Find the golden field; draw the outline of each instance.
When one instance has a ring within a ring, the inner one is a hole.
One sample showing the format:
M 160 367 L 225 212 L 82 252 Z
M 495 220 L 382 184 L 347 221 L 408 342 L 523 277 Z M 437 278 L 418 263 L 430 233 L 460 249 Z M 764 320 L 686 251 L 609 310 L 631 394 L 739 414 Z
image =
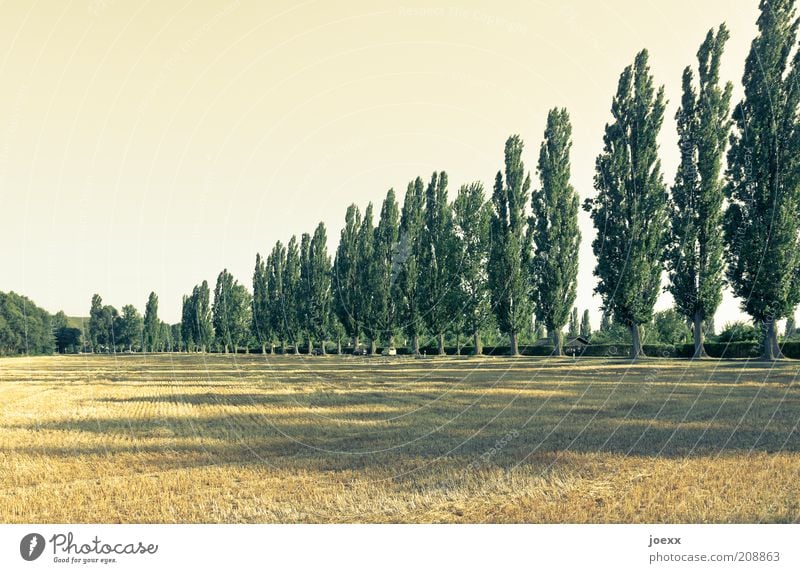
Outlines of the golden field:
M 0 359 L 0 521 L 4 523 L 362 522 L 799 522 L 800 516 L 800 362 L 786 361 L 773 365 L 743 361 L 640 360 L 509 358 L 432 359 L 175 354 L 20 358 Z

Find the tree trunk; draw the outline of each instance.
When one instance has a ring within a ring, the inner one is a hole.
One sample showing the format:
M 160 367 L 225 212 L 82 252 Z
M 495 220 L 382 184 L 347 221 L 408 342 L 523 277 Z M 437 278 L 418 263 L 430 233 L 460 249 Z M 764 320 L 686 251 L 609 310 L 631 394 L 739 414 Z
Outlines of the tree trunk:
M 642 347 L 641 337 L 640 336 L 639 325 L 635 324 L 631 324 L 629 328 L 631 335 L 631 349 L 630 358 L 635 360 L 640 357 L 645 357 Z
M 441 357 L 441 355 L 445 355 L 444 337 L 443 333 L 438 333 L 437 338 L 438 353 Z
M 321 355 L 327 355 L 326 347 L 326 343 L 325 339 L 322 339 L 320 343 L 320 349 Z
M 703 318 L 700 311 L 696 311 L 693 318 L 693 328 L 694 350 L 693 358 L 707 358 L 708 356 L 704 348 Z
M 520 356 L 519 351 L 517 337 L 517 333 L 512 331 L 509 335 L 510 349 L 510 356 Z
M 554 347 L 553 354 L 555 356 L 561 357 L 564 356 L 563 345 L 563 331 L 560 329 L 552 329 L 552 338 Z
M 309 335 L 308 341 L 307 354 L 310 355 L 312 354 L 313 350 L 313 342 L 311 337 Z
M 417 356 L 420 354 L 419 334 L 414 334 L 412 338 L 412 350 L 414 355 Z
M 477 356 L 482 355 L 483 350 L 482 343 L 479 331 L 476 330 L 473 335 L 474 347 L 473 354 Z
M 375 355 L 377 351 L 377 344 L 375 339 L 371 337 L 370 342 L 370 355 Z
M 341 338 L 337 339 L 337 354 L 341 356 L 342 352 Z
M 456 355 L 460 356 L 461 354 L 461 343 L 460 332 L 455 336 L 457 336 L 456 341 Z
M 299 343 L 298 341 L 294 341 L 294 353 L 295 355 L 299 355 L 300 354 Z
M 395 347 L 395 335 L 391 332 L 388 336 L 388 348 L 390 349 L 394 349 Z
M 227 354 L 228 352 L 228 346 L 226 343 L 224 346 L 224 353 Z
M 762 321 L 762 327 L 764 331 L 763 340 L 763 347 L 762 360 L 772 361 L 783 358 L 777 338 L 777 325 L 775 320 L 770 319 Z
M 359 339 L 358 335 L 354 335 L 352 338 L 353 354 L 354 352 L 354 355 L 358 348 L 359 343 Z

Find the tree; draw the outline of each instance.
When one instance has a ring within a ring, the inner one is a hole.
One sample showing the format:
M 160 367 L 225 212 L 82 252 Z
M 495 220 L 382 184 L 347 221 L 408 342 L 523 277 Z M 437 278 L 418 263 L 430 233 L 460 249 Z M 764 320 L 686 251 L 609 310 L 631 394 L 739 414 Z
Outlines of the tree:
M 386 338 L 388 348 L 395 348 L 395 333 L 397 329 L 396 278 L 395 261 L 399 238 L 399 209 L 394 190 L 390 188 L 383 202 L 378 225 L 374 230 L 373 255 L 373 276 L 374 280 L 373 317 L 378 337 Z
M 132 305 L 126 305 L 122 307 L 122 312 L 118 337 L 120 343 L 127 347 L 129 351 L 133 351 L 135 347 L 142 348 L 143 340 L 143 321 L 142 317 L 136 308 Z
M 588 339 L 592 333 L 589 312 L 587 308 L 583 314 L 580 326 L 580 336 Z
M 420 263 L 421 269 L 420 279 L 424 297 L 423 315 L 428 330 L 437 337 L 438 354 L 445 355 L 444 340 L 444 333 L 451 321 L 454 307 L 455 267 L 454 255 L 455 241 L 451 207 L 448 202 L 447 185 L 448 181 L 446 172 L 434 173 L 426 190 L 425 213 L 425 223 L 421 237 Z
M 491 311 L 488 284 L 487 270 L 489 247 L 489 231 L 491 216 L 491 205 L 486 201 L 483 186 L 479 181 L 461 187 L 453 204 L 454 232 L 458 247 L 457 268 L 457 280 L 454 286 L 457 290 L 458 307 L 466 325 L 473 337 L 474 355 L 482 355 L 481 330 L 487 321 Z
M 309 243 L 308 256 L 308 290 L 307 313 L 309 321 L 311 334 L 319 340 L 321 354 L 326 354 L 325 342 L 329 334 L 331 307 L 331 262 L 327 249 L 327 233 L 324 225 L 321 221 L 316 228 L 314 234 Z
M 76 352 L 80 349 L 82 334 L 80 328 L 70 327 L 68 319 L 63 311 L 60 311 L 52 316 L 50 321 L 55 343 L 56 351 L 62 354 L 68 352 Z
M 535 305 L 536 316 L 553 335 L 554 355 L 563 356 L 563 340 L 562 331 L 569 317 L 569 311 L 575 301 L 578 264 L 578 253 L 581 237 L 578 227 L 579 197 L 570 182 L 570 157 L 572 128 L 567 110 L 555 108 L 549 112 L 543 141 L 541 145 L 537 169 L 542 185 L 533 191 L 531 199 L 532 214 L 529 220 L 530 240 L 535 247 L 531 265 L 531 291 Z M 570 322 L 569 337 L 577 337 L 577 324 Z
M 794 314 L 793 312 L 786 320 L 785 328 L 785 332 L 784 337 L 787 339 L 794 337 L 796 333 L 796 324 Z
M 568 338 L 576 338 L 579 334 L 579 329 L 578 312 L 577 307 L 573 307 L 569 317 L 569 321 Z
M 269 342 L 271 354 L 274 350 L 272 324 L 270 313 L 271 307 L 269 303 L 269 273 L 265 262 L 257 252 L 253 280 L 252 331 L 256 339 L 261 346 L 262 354 L 266 352 L 266 346 Z
M 332 306 L 335 314 L 345 331 L 347 336 L 351 338 L 354 351 L 358 346 L 358 340 L 361 329 L 361 311 L 359 297 L 359 249 L 358 236 L 361 223 L 361 214 L 356 204 L 351 204 L 346 211 L 345 225 L 341 232 L 332 270 L 332 281 L 333 295 Z
M 300 279 L 298 295 L 295 300 L 297 321 L 299 332 L 299 338 L 308 337 L 307 353 L 311 354 L 313 347 L 312 335 L 313 327 L 310 313 L 311 309 L 310 249 L 311 237 L 308 233 L 302 233 L 299 252 L 300 262 Z
M 673 345 L 685 344 L 690 340 L 691 334 L 687 325 L 687 319 L 683 313 L 674 309 L 670 309 L 654 313 L 653 324 L 652 330 L 655 335 L 654 339 L 649 342 L 654 344 L 657 343 Z
M 177 352 L 181 352 L 185 348 L 185 344 L 183 338 L 181 326 L 181 323 L 178 323 L 170 325 L 170 336 L 172 340 L 173 344 L 173 350 Z
M 800 134 L 797 115 L 800 98 L 800 52 L 796 51 L 798 23 L 793 0 L 761 0 L 757 37 L 752 41 L 743 76 L 744 98 L 733 111 L 734 128 L 728 153 L 725 192 L 729 205 L 725 215 L 725 255 L 728 263 L 727 276 L 734 294 L 743 300 L 742 307 L 764 330 L 762 359 L 772 360 L 781 356 L 778 344 L 776 322 L 792 313 L 800 300 L 798 282 L 800 207 Z
M 423 315 L 424 291 L 421 286 L 420 274 L 421 270 L 420 263 L 421 243 L 424 226 L 425 199 L 424 184 L 421 178 L 417 177 L 413 182 L 409 182 L 404 200 L 400 224 L 399 242 L 394 266 L 397 270 L 397 288 L 401 306 L 400 321 L 407 337 L 411 339 L 412 352 L 415 356 L 420 354 L 420 344 L 419 340 L 424 328 Z
M 45 310 L 39 307 L 26 297 L 12 292 L 4 293 L 0 292 L 0 355 L 16 355 L 23 354 L 27 355 L 52 354 L 55 347 L 51 317 Z
M 100 341 L 105 335 L 106 327 L 104 323 L 102 297 L 98 294 L 92 295 L 88 328 L 89 336 L 89 341 L 93 352 L 98 352 L 100 345 Z
M 376 354 L 376 342 L 380 334 L 376 324 L 376 306 L 374 300 L 377 282 L 374 249 L 375 233 L 373 223 L 373 204 L 369 203 L 364 213 L 358 235 L 358 255 L 360 271 L 359 275 L 358 302 L 363 320 L 362 327 L 365 335 L 370 339 L 370 354 Z
M 663 86 L 655 91 L 649 70 L 647 50 L 642 50 L 636 57 L 633 66 L 627 66 L 621 75 L 612 106 L 613 123 L 606 125 L 603 152 L 597 157 L 594 187 L 598 192 L 595 198 L 587 200 L 584 206 L 590 213 L 598 233 L 593 242 L 593 251 L 598 260 L 594 273 L 600 279 L 595 291 L 602 296 L 605 311 L 610 313 L 630 330 L 632 360 L 643 355 L 640 326 L 650 321 L 660 288 L 660 277 L 666 238 L 666 190 L 658 157 L 657 139 L 663 120 L 665 103 Z
M 268 281 L 267 279 L 268 293 L 269 315 L 271 323 L 271 330 L 280 342 L 282 352 L 285 352 L 287 338 L 290 338 L 284 304 L 284 269 L 286 265 L 287 252 L 283 244 L 278 240 L 267 260 Z
M 161 332 L 160 321 L 158 317 L 158 296 L 153 292 L 151 292 L 146 303 L 144 318 L 144 351 L 156 352 L 160 344 L 160 338 Z
M 210 304 L 210 290 L 207 281 L 204 280 L 199 286 L 195 287 L 193 294 L 194 300 L 192 306 L 195 338 L 195 342 L 200 348 L 201 352 L 205 352 L 212 346 L 214 334 Z
M 530 176 L 525 173 L 524 164 L 521 157 L 524 145 L 519 136 L 514 135 L 507 140 L 505 146 L 505 178 L 500 170 L 496 176 L 492 200 L 493 208 L 490 228 L 491 232 L 489 266 L 489 282 L 492 304 L 500 330 L 509 337 L 511 355 L 519 356 L 517 336 L 531 316 L 526 277 L 529 260 L 530 245 L 526 239 L 525 226 L 525 212 L 530 186 Z
M 719 84 L 719 66 L 725 43 L 730 35 L 723 23 L 715 35 L 713 30 L 709 31 L 697 54 L 699 65 L 699 90 L 695 92 L 692 69 L 688 67 L 684 70 L 682 103 L 676 115 L 679 137 L 680 161 L 669 206 L 671 221 L 666 261 L 670 280 L 669 290 L 673 296 L 677 311 L 693 323 L 694 358 L 707 356 L 703 347 L 703 322 L 715 312 L 720 303 L 723 281 L 723 237 L 722 228 L 723 184 L 720 176 L 722 159 L 730 129 L 729 112 L 732 84 L 728 83 L 723 89 Z
M 251 324 L 251 298 L 244 286 L 239 284 L 225 268 L 218 277 L 214 293 L 214 299 L 212 307 L 212 322 L 218 343 L 226 353 L 231 349 L 235 353 L 242 344 L 246 344 Z
M 281 298 L 281 308 L 284 319 L 284 326 L 287 337 L 294 347 L 294 353 L 299 355 L 299 346 L 300 330 L 298 305 L 301 301 L 300 255 L 296 237 L 292 236 L 287 246 L 283 276 Z

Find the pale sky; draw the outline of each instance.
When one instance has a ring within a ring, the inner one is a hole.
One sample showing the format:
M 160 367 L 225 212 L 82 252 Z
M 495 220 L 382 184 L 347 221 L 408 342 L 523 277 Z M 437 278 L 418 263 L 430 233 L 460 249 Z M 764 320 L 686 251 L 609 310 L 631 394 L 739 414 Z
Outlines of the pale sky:
M 572 180 L 582 199 L 593 194 L 594 164 L 620 72 L 646 46 L 656 83 L 665 85 L 669 103 L 660 142 L 666 182 L 672 182 L 677 161 L 675 122 L 683 67 L 696 64 L 696 52 L 708 29 L 726 21 L 731 32 L 723 64 L 722 78 L 734 81 L 737 103 L 745 57 L 755 31 L 758 0 L 545 0 L 518 2 L 349 1 L 345 2 L 152 1 L 90 0 L 64 2 L 15 0 L 0 3 L 0 189 L 4 214 L 0 234 L 0 290 L 22 292 L 49 311 L 86 316 L 93 292 L 118 308 L 131 302 L 141 310 L 151 289 L 159 294 L 162 319 L 178 322 L 182 295 L 205 278 L 212 285 L 224 266 L 250 288 L 256 252 L 267 253 L 276 240 L 312 231 L 320 219 L 326 224 L 333 253 L 348 204 L 380 203 L 390 186 L 402 197 L 408 181 L 420 174 L 426 181 L 434 170 L 448 171 L 451 200 L 461 184 L 481 179 L 489 193 L 508 136 L 518 132 L 526 143 L 525 163 L 533 175 L 548 108 L 567 106 L 573 122 Z M 594 232 L 587 214 L 581 211 L 582 244 L 577 307 L 590 309 L 595 328 L 599 321 L 591 245 Z M 740 316 L 737 302 L 728 294 L 716 317 L 718 327 Z M 670 307 L 672 298 L 664 294 L 658 307 Z

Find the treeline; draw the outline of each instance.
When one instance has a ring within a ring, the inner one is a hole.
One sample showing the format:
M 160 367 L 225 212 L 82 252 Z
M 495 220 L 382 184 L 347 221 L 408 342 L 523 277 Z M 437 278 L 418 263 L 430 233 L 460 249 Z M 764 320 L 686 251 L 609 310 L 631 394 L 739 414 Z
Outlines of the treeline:
M 23 354 L 49 354 L 53 352 L 55 343 L 51 323 L 51 317 L 45 310 L 35 305 L 30 299 L 12 292 L 6 293 L 0 292 L 0 356 L 5 356 Z

